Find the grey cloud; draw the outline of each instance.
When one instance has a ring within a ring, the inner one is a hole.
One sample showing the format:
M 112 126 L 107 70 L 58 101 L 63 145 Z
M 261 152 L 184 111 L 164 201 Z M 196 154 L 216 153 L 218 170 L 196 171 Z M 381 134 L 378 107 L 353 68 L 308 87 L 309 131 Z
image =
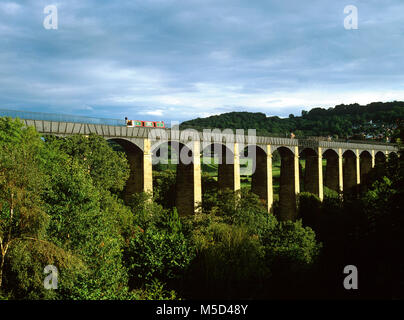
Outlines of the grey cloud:
M 208 0 L 172 1 L 154 0 L 107 2 L 91 0 L 60 0 L 56 3 L 59 10 L 59 29 L 50 31 L 42 28 L 43 10 L 49 1 L 26 1 L 0 3 L 0 106 L 4 108 L 57 112 L 61 110 L 94 116 L 120 117 L 129 113 L 138 118 L 174 119 L 183 120 L 206 114 L 239 110 L 256 111 L 286 116 L 290 113 L 300 114 L 301 108 L 333 104 L 317 92 L 329 92 L 335 103 L 352 96 L 351 92 L 394 92 L 394 98 L 403 93 L 403 71 L 404 27 L 401 21 L 404 5 L 401 0 L 388 0 L 384 2 L 351 0 L 349 4 L 357 5 L 359 10 L 359 30 L 348 31 L 343 28 L 343 2 L 327 0 L 303 1 L 274 1 Z M 302 92 L 312 93 L 308 99 Z

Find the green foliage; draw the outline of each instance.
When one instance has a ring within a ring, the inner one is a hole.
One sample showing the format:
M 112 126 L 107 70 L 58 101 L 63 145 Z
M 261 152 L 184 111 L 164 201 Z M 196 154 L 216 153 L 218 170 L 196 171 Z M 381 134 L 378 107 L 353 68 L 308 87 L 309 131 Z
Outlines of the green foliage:
M 148 283 L 154 278 L 165 280 L 173 279 L 183 272 L 188 266 L 192 258 L 192 251 L 187 242 L 183 234 L 178 232 L 169 232 L 161 230 L 156 230 L 156 228 L 149 228 L 145 230 L 139 228 L 139 230 L 130 242 L 128 250 L 128 264 L 130 275 L 137 284 L 144 282 Z
M 223 221 L 229 224 L 233 224 L 244 228 L 251 234 L 261 235 L 268 227 L 268 225 L 272 225 L 275 219 L 273 215 L 268 215 L 266 207 L 259 199 L 257 195 L 253 194 L 250 190 L 243 189 L 237 192 L 233 192 L 229 190 L 219 191 L 217 195 L 216 205 L 211 212 L 223 218 Z
M 338 198 L 339 196 L 338 192 L 329 188 L 325 186 L 324 187 L 323 191 L 324 195 L 324 198 Z
M 109 192 L 122 190 L 128 172 L 126 159 L 113 151 L 103 139 L 93 136 L 87 138 L 75 136 L 63 139 L 48 137 L 45 143 L 33 128 L 25 128 L 20 122 L 5 118 L 0 118 L 0 208 L 1 212 L 0 237 L 2 248 L 1 270 L 4 274 L 4 292 L 14 298 L 79 299 L 117 299 L 129 297 L 127 271 L 122 262 L 122 253 L 125 237 L 130 236 L 133 220 L 131 213 L 116 196 Z M 60 286 L 56 292 L 43 289 L 43 268 L 49 264 L 53 264 L 58 268 L 60 277 Z
M 321 214 L 321 201 L 318 196 L 307 192 L 303 192 L 298 195 L 298 201 L 299 215 L 303 221 L 305 225 L 314 226 L 319 214 Z
M 176 209 L 170 210 L 165 210 L 160 206 L 151 201 L 150 196 L 146 194 L 140 194 L 134 196 L 131 202 L 131 206 L 134 217 L 134 223 L 138 226 L 130 239 L 125 254 L 132 285 L 138 286 L 144 283 L 149 283 L 156 278 L 162 281 L 167 281 L 176 278 L 187 269 L 194 255 L 193 249 L 189 244 L 182 231 L 182 225 Z
M 259 240 L 258 235 L 250 235 L 246 229 L 240 226 L 232 225 L 223 222 L 222 218 L 209 215 L 201 214 L 192 218 L 188 221 L 190 233 L 190 237 L 197 254 L 189 273 L 188 288 L 197 296 L 204 292 L 210 292 L 209 297 L 222 297 L 231 298 L 236 297 L 241 294 L 242 288 L 260 286 L 259 281 L 267 276 L 267 269 L 264 262 L 264 249 Z M 199 292 L 193 292 L 193 290 L 199 290 Z
M 2 279 L 8 277 L 7 270 L 10 259 L 16 261 L 10 253 L 18 243 L 30 241 L 38 242 L 44 239 L 45 235 L 45 231 L 49 220 L 43 209 L 43 204 L 40 196 L 46 181 L 42 166 L 42 163 L 39 155 L 42 152 L 43 144 L 38 134 L 31 128 L 24 128 L 20 121 L 7 118 L 0 118 L 0 246 L 1 250 L 0 271 L 0 288 L 2 288 Z
M 162 221 L 164 221 L 169 211 L 170 210 L 163 209 L 163 207 L 152 200 L 151 194 L 145 193 L 139 193 L 133 195 L 129 201 L 128 206 L 130 207 L 133 217 L 133 223 L 136 227 L 136 230 L 140 226 L 143 230 L 157 225 L 161 225 Z
M 64 143 L 70 146 L 71 140 L 57 140 L 57 145 L 50 139 L 49 146 L 50 151 L 47 161 L 48 174 L 51 179 L 44 196 L 47 206 L 47 211 L 51 219 L 48 230 L 50 239 L 64 249 L 75 252 L 87 267 L 78 278 L 73 291 L 63 293 L 67 298 L 82 299 L 113 299 L 120 298 L 127 282 L 127 272 L 122 263 L 122 247 L 124 233 L 130 234 L 130 227 L 122 223 L 131 223 L 128 211 L 123 209 L 121 202 L 114 201 L 115 197 L 109 193 L 108 189 L 113 189 L 111 183 L 107 183 L 110 176 L 109 172 L 105 172 L 105 177 L 99 172 L 93 174 L 77 153 L 71 152 L 72 155 L 62 152 L 66 149 Z M 99 159 L 95 151 L 105 152 L 103 148 L 94 147 L 93 156 Z M 104 189 L 100 189 L 100 182 L 106 182 L 108 186 Z M 124 167 L 118 176 L 122 176 L 125 171 Z M 118 169 L 112 168 L 113 173 Z M 94 140 L 91 145 L 95 144 Z M 118 188 L 118 184 L 114 186 Z
M 237 226 L 233 226 L 223 223 L 217 223 L 211 225 L 207 232 L 208 239 L 212 239 L 208 246 L 206 241 L 200 242 L 196 242 L 196 248 L 200 251 L 200 255 L 204 261 L 206 268 L 205 273 L 207 278 L 219 281 L 226 279 L 228 283 L 240 280 L 251 280 L 255 278 L 259 278 L 263 276 L 265 272 L 263 261 L 264 251 L 257 237 L 253 237 L 248 234 L 245 229 Z
M 102 137 L 91 133 L 89 136 L 79 135 L 74 135 L 63 138 L 59 138 L 54 136 L 50 136 L 46 137 L 46 141 L 53 147 L 57 148 L 62 152 L 79 161 L 80 165 L 87 169 L 93 181 L 95 187 L 114 192 L 122 191 L 129 176 L 129 166 L 126 160 L 126 155 L 122 152 L 113 150 L 106 140 Z
M 189 217 L 184 220 L 184 228 L 186 236 L 191 239 L 197 253 L 190 272 L 190 278 L 193 283 L 197 282 L 206 292 L 214 292 L 219 297 L 234 298 L 249 297 L 265 290 L 264 282 L 287 270 L 293 272 L 305 270 L 314 264 L 320 252 L 321 245 L 316 241 L 315 234 L 312 229 L 303 227 L 300 222 L 278 222 L 274 215 L 266 213 L 266 208 L 259 200 L 257 196 L 246 190 L 236 193 L 229 191 L 218 193 L 215 206 L 208 212 Z M 244 292 L 248 288 L 248 293 Z
M 0 289 L 0 301 L 3 300 L 11 300 L 11 295 L 10 293 L 8 294 L 4 294 Z
M 166 286 L 157 279 L 153 279 L 151 283 L 149 284 L 148 282 L 145 286 L 145 289 L 138 289 L 134 291 L 134 294 L 136 298 L 136 300 L 179 300 L 174 290 L 167 290 L 164 288 Z
M 86 267 L 82 261 L 71 253 L 60 248 L 47 241 L 42 240 L 38 241 L 30 240 L 32 241 L 17 241 L 10 249 L 6 271 L 5 287 L 8 288 L 12 287 L 12 294 L 13 298 L 28 299 L 61 299 L 60 293 L 63 292 L 73 290 L 74 285 L 74 279 L 82 273 Z M 58 270 L 58 291 L 46 290 L 43 285 L 44 277 L 43 269 L 48 265 L 55 265 Z
M 282 262 L 282 269 L 290 268 L 292 272 L 301 267 L 305 268 L 313 264 L 320 253 L 321 245 L 316 241 L 316 237 L 314 232 L 311 228 L 302 226 L 301 220 L 295 221 L 297 222 L 287 221 L 278 222 L 275 227 L 263 236 L 263 243 L 266 249 L 267 258 L 271 261 L 278 260 L 274 263 Z
M 176 173 L 170 169 L 166 171 L 153 171 L 153 198 L 156 203 L 161 205 L 167 208 L 173 208 L 175 205 L 175 189 Z

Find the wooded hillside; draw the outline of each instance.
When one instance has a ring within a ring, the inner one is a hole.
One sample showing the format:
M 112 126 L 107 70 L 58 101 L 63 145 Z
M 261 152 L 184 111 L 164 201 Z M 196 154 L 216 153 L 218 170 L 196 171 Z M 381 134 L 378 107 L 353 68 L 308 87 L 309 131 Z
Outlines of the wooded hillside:
M 385 103 L 379 102 L 372 103 L 364 106 L 357 104 L 343 105 L 338 105 L 333 108 L 314 108 L 309 111 L 302 111 L 301 117 L 290 114 L 288 118 L 281 118 L 276 116 L 268 117 L 263 113 L 239 112 L 232 112 L 205 118 L 199 118 L 184 122 L 180 125 L 181 129 L 190 128 L 194 128 L 200 130 L 204 128 L 209 128 L 256 129 L 258 135 L 264 135 L 287 136 L 292 132 L 298 137 L 317 136 L 331 136 L 340 138 L 353 137 L 357 139 L 373 139 L 385 141 L 388 136 L 392 142 L 397 135 L 398 122 L 404 120 L 404 102 L 389 102 Z

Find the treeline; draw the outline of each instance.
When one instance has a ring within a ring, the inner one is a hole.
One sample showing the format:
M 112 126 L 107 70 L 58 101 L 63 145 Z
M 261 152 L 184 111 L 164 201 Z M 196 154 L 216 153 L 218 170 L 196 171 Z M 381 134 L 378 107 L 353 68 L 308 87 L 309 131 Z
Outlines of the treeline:
M 192 128 L 200 130 L 205 128 L 256 129 L 258 135 L 274 135 L 278 136 L 289 137 L 292 131 L 298 137 L 318 136 L 340 138 L 344 139 L 348 137 L 363 138 L 367 136 L 380 140 L 385 140 L 386 136 L 394 140 L 398 135 L 397 124 L 404 119 L 404 102 L 376 102 L 363 106 L 357 104 L 343 105 L 338 105 L 333 108 L 315 108 L 308 111 L 303 111 L 299 117 L 292 114 L 287 118 L 280 118 L 276 116 L 268 117 L 263 113 L 239 112 L 234 112 L 217 115 L 205 118 L 199 118 L 181 123 L 180 128 Z
M 404 298 L 404 280 L 402 250 L 404 221 L 403 216 L 404 167 L 402 159 L 392 156 L 388 163 L 371 171 L 368 187 L 363 186 L 361 193 L 350 198 L 328 195 L 322 203 L 314 194 L 299 194 L 298 210 L 300 219 L 296 221 L 278 221 L 276 202 L 272 214 L 268 214 L 264 204 L 246 188 L 236 193 L 227 190 L 219 191 L 215 179 L 205 176 L 203 180 L 203 203 L 199 214 L 178 217 L 172 192 L 175 187 L 175 171 L 154 172 L 154 196 L 138 194 L 124 204 L 121 194 L 129 175 L 129 167 L 125 154 L 116 151 L 101 137 L 94 135 L 59 138 L 51 136 L 41 138 L 33 128 L 26 128 L 18 121 L 0 117 L 0 237 L 1 253 L 0 276 L 0 299 L 242 299 L 317 298 Z M 342 285 L 345 265 L 358 266 L 360 282 L 358 291 L 346 291 Z M 44 288 L 44 267 L 52 264 L 58 268 L 58 287 L 55 291 Z

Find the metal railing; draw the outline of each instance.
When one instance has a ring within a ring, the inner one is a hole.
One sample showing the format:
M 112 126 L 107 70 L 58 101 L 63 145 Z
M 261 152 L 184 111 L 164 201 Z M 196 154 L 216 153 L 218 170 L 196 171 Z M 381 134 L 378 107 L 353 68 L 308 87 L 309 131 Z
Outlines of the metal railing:
M 0 117 L 7 117 L 23 119 L 28 120 L 41 120 L 48 121 L 69 122 L 91 124 L 99 124 L 117 126 L 126 126 L 125 120 L 102 118 L 79 116 L 61 114 L 57 114 L 36 112 L 31 112 L 11 110 L 0 109 Z
M 345 143 L 365 144 L 382 145 L 394 145 L 392 146 L 398 145 L 395 143 L 387 142 L 383 141 L 379 141 L 370 139 L 366 140 L 345 139 L 338 138 L 340 139 L 338 139 L 331 137 L 321 137 L 308 136 L 304 137 L 300 137 L 298 138 L 303 140 L 324 141 L 334 142 Z

